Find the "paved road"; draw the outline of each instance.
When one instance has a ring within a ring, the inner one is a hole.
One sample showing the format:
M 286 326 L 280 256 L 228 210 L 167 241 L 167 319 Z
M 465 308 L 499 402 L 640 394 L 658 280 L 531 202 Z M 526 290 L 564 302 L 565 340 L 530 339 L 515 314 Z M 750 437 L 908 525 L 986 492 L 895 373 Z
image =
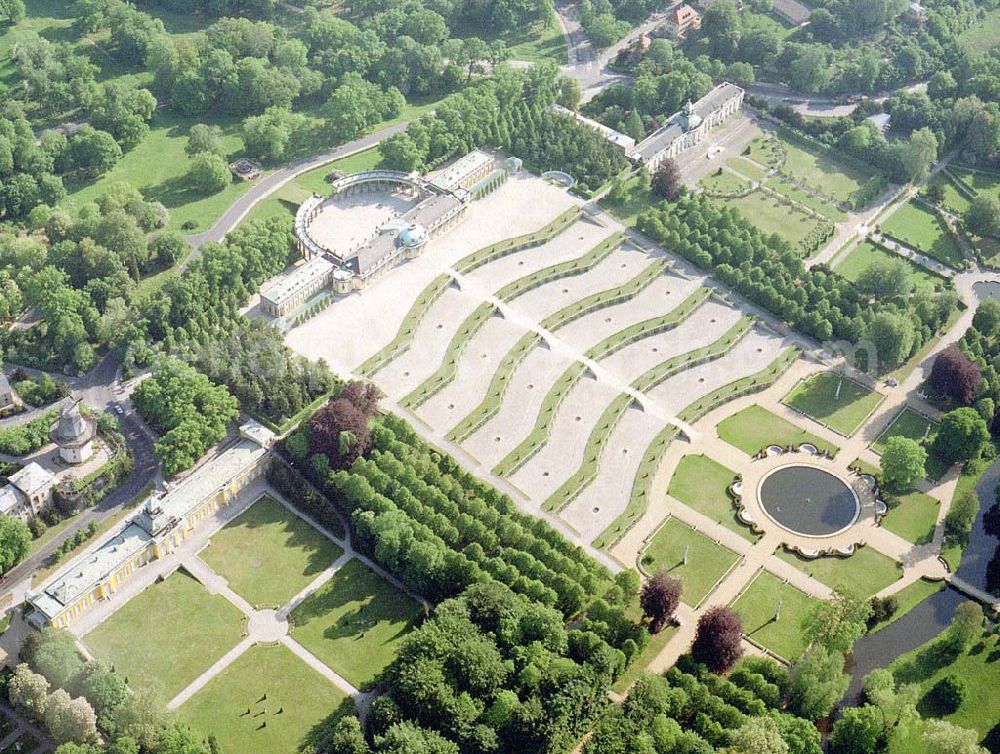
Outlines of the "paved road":
M 378 130 L 320 154 L 298 160 L 271 172 L 256 181 L 250 189 L 232 204 L 210 229 L 204 232 L 188 236 L 188 240 L 196 249 L 206 242 L 219 242 L 251 211 L 256 204 L 270 195 L 298 175 L 338 159 L 343 158 L 375 146 L 385 139 L 404 130 L 409 123 L 404 122 Z M 197 250 L 185 263 L 190 263 L 197 255 Z

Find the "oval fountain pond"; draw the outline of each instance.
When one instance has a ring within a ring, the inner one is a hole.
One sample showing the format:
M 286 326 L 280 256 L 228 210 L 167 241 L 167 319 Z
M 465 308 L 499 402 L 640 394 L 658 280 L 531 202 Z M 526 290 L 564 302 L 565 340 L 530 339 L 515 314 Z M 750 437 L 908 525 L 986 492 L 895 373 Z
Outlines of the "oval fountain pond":
M 773 470 L 762 479 L 758 488 L 758 499 L 762 509 L 773 521 L 783 528 L 797 534 L 809 537 L 824 537 L 836 534 L 850 527 L 856 520 L 860 511 L 860 504 L 856 494 L 847 483 L 832 473 L 815 467 L 802 465 L 788 465 Z

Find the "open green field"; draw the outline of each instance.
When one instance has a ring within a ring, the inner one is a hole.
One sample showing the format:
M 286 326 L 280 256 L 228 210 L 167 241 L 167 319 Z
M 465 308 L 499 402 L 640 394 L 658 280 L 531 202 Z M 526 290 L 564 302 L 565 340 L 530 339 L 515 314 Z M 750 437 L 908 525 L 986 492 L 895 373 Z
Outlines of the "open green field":
M 321 725 L 339 717 L 352 705 L 345 694 L 305 663 L 283 644 L 251 647 L 179 708 L 178 716 L 199 731 L 215 735 L 223 752 L 253 752 L 257 754 L 293 754 L 306 744 L 323 738 Z
M 949 169 L 965 186 L 977 193 L 993 193 L 1000 194 L 1000 173 L 977 170 L 959 167 Z
M 932 539 L 938 516 L 939 501 L 929 495 L 914 490 L 905 494 L 893 497 L 897 502 L 882 521 L 882 526 L 914 544 L 920 545 L 929 543 Z
M 67 183 L 68 194 L 64 204 L 75 209 L 97 198 L 115 182 L 127 182 L 140 190 L 147 201 L 160 201 L 170 212 L 169 228 L 180 229 L 187 223 L 194 223 L 191 232 L 204 231 L 239 197 L 251 187 L 251 182 L 236 181 L 219 193 L 205 195 L 192 189 L 187 180 L 190 159 L 184 151 L 190 126 L 200 122 L 219 125 L 223 131 L 223 145 L 229 159 L 243 149 L 237 123 L 213 118 L 206 114 L 188 117 L 157 109 L 150 124 L 151 132 L 139 145 L 127 152 L 113 169 L 98 179 L 80 183 Z
M 786 155 L 782 170 L 806 185 L 841 202 L 847 202 L 852 194 L 870 178 L 872 174 L 836 161 L 826 152 L 818 148 L 814 150 L 781 138 L 781 143 Z
M 363 689 L 369 687 L 380 673 L 395 657 L 397 646 L 409 632 L 422 613 L 422 608 L 416 601 L 399 591 L 357 559 L 352 559 L 343 566 L 328 583 L 297 606 L 291 613 L 292 636 L 317 657 L 356 687 Z
M 808 595 L 766 570 L 762 570 L 732 606 L 741 616 L 744 634 L 786 660 L 793 661 L 799 657 L 806 648 L 800 629 L 801 622 L 818 600 Z M 779 620 L 774 620 L 779 600 L 782 605 Z
M 848 215 L 832 203 L 819 198 L 797 186 L 781 176 L 776 176 L 766 181 L 765 185 L 769 188 L 780 193 L 795 202 L 817 212 L 835 222 L 843 222 L 848 219 Z
M 784 403 L 845 436 L 851 436 L 884 398 L 878 393 L 857 382 L 835 371 L 825 371 L 812 376 L 802 381 L 783 399 Z
M 881 223 L 881 230 L 887 235 L 947 265 L 958 268 L 962 265 L 964 258 L 957 242 L 941 218 L 927 207 L 910 201 L 900 207 Z
M 720 168 L 719 170 L 703 177 L 699 181 L 699 185 L 707 191 L 717 193 L 735 193 L 750 188 L 750 183 L 739 176 L 727 170 Z
M 929 449 L 935 435 L 938 423 L 915 410 L 907 406 L 897 414 L 886 428 L 876 439 L 870 448 L 880 455 L 884 450 L 886 441 L 892 436 L 903 436 L 923 444 L 928 452 L 928 459 L 924 466 L 929 479 L 939 479 L 947 470 L 948 466 Z
M 697 607 L 738 560 L 738 554 L 721 545 L 678 519 L 671 517 L 660 527 L 641 554 L 641 562 L 644 569 L 651 574 L 661 569 L 680 579 L 683 585 L 682 601 L 693 607 Z M 687 553 L 687 563 L 683 562 Z
M 227 579 L 231 588 L 252 604 L 282 606 L 291 599 L 343 554 L 343 549 L 271 497 L 263 497 L 212 536 L 211 544 L 198 555 L 216 572 Z
M 940 639 L 934 640 L 896 659 L 889 667 L 898 683 L 919 683 L 921 692 L 917 707 L 924 718 L 940 717 L 954 724 L 976 730 L 983 739 L 1000 723 L 1000 695 L 996 691 L 1000 678 L 1000 637 L 986 628 L 980 641 L 975 642 L 969 651 L 957 657 L 941 646 Z M 950 674 L 956 675 L 965 681 L 968 695 L 956 712 L 944 716 L 928 693 L 941 678 Z M 996 750 L 996 740 L 991 741 L 990 750 Z
M 961 33 L 958 38 L 959 44 L 969 51 L 986 55 L 1000 44 L 1000 10 L 996 9 L 987 12 L 983 18 L 968 29 Z
M 840 448 L 804 430 L 781 417 L 757 405 L 752 405 L 725 419 L 716 427 L 720 438 L 751 456 L 755 454 L 768 445 L 795 446 L 805 443 L 810 443 L 820 449 L 836 453 Z
M 129 684 L 146 686 L 169 701 L 239 642 L 242 613 L 221 595 L 211 595 L 200 583 L 183 571 L 177 571 L 165 580 L 154 584 L 126 603 L 84 638 L 85 643 L 97 657 L 115 666 L 118 674 L 129 679 Z
M 764 232 L 777 234 L 793 245 L 798 245 L 821 223 L 797 206 L 782 202 L 779 198 L 758 189 L 747 196 L 712 200 L 737 208 L 748 221 Z
M 862 272 L 876 262 L 887 260 L 898 260 L 903 261 L 909 272 L 909 277 L 913 284 L 915 290 L 932 291 L 943 284 L 943 279 L 929 272 L 925 269 L 896 254 L 887 251 L 866 240 L 857 245 L 853 250 L 836 265 L 835 271 L 852 282 L 856 282 Z
M 754 138 L 748 145 L 745 150 L 746 155 L 753 161 L 772 168 L 776 168 L 781 164 L 783 157 L 781 146 L 776 138 L 768 138 L 762 135 Z
M 900 564 L 871 547 L 860 547 L 850 557 L 826 556 L 813 559 L 803 558 L 782 548 L 776 553 L 778 557 L 831 588 L 843 586 L 859 596 L 868 597 L 882 590 L 902 576 L 902 568 Z
M 754 162 L 743 157 L 734 157 L 726 160 L 726 166 L 737 173 L 754 181 L 763 182 L 766 178 L 767 173 L 761 166 Z
M 970 201 L 942 171 L 928 185 L 940 186 L 943 193 L 941 204 L 953 213 L 961 215 L 967 210 L 970 205 Z M 925 195 L 927 191 L 927 186 L 925 186 L 920 195 Z
M 757 537 L 749 528 L 738 522 L 735 509 L 727 492 L 735 477 L 735 472 L 704 455 L 687 455 L 680 460 L 669 485 L 668 494 L 714 521 L 721 523 L 750 541 L 756 541 Z
M 508 36 L 505 40 L 508 52 L 511 60 L 539 63 L 551 61 L 560 66 L 565 65 L 568 59 L 566 44 L 558 21 L 553 17 L 546 23 L 535 23 L 528 26 L 518 32 Z

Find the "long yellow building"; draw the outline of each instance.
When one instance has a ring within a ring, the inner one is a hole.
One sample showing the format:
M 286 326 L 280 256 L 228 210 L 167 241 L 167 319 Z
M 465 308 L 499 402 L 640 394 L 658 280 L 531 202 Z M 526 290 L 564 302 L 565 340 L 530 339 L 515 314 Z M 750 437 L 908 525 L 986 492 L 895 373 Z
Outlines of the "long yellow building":
M 170 553 L 191 535 L 205 519 L 230 502 L 244 489 L 265 473 L 271 458 L 272 432 L 252 420 L 240 428 L 241 440 L 164 495 L 148 498 L 136 513 L 123 523 L 117 531 L 76 559 L 44 584 L 38 591 L 27 595 L 30 623 L 38 628 L 49 625 L 65 628 L 97 603 L 110 597 L 139 569 L 149 563 Z

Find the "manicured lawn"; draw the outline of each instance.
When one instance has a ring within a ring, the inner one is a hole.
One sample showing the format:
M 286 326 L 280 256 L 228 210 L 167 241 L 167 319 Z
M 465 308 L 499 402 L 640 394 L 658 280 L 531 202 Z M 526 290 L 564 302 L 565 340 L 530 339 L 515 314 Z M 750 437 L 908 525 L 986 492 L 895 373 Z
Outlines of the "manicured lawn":
M 693 607 L 697 607 L 739 558 L 737 554 L 679 520 L 669 517 L 656 533 L 641 555 L 643 568 L 651 574 L 663 568 L 671 575 L 681 579 L 683 586 L 682 600 Z M 687 564 L 683 563 L 686 552 Z
M 955 214 L 961 214 L 966 211 L 970 205 L 970 200 L 962 193 L 957 189 L 953 182 L 940 172 L 931 183 L 941 186 L 943 193 L 941 204 Z M 926 194 L 927 189 L 926 185 L 920 194 Z
M 755 181 L 762 182 L 766 179 L 766 171 L 758 164 L 742 157 L 735 157 L 727 159 L 726 163 L 727 167 L 748 178 Z
M 851 436 L 879 404 L 884 396 L 835 371 L 825 371 L 812 376 L 801 382 L 783 399 L 784 403 L 845 436 Z
M 835 272 L 841 275 L 852 282 L 856 282 L 861 273 L 877 261 L 892 260 L 898 260 L 904 262 L 909 272 L 909 276 L 916 290 L 923 290 L 932 291 L 944 283 L 943 279 L 927 271 L 923 268 L 898 255 L 887 251 L 866 240 L 859 244 L 841 261 L 835 266 Z
M 637 175 L 626 179 L 624 186 L 624 195 L 620 201 L 616 201 L 607 196 L 600 200 L 600 204 L 608 209 L 611 213 L 625 224 L 631 226 L 635 225 L 638 215 L 656 203 L 656 199 L 646 187 L 642 178 Z
M 801 622 L 818 600 L 808 595 L 766 570 L 762 570 L 733 605 L 742 618 L 744 634 L 790 662 L 796 660 L 806 648 L 800 631 Z M 774 620 L 779 600 L 781 604 L 780 618 Z
M 800 188 L 780 175 L 766 181 L 766 186 L 782 194 L 792 200 L 821 214 L 834 222 L 845 222 L 848 218 L 847 214 L 833 204 L 823 200 Z
M 961 250 L 951 233 L 938 215 L 924 205 L 910 201 L 891 214 L 881 225 L 881 229 L 884 233 L 921 252 L 945 264 L 955 267 L 960 267 L 964 260 Z
M 908 406 L 901 410 L 888 426 L 876 439 L 871 447 L 877 453 L 881 454 L 884 450 L 886 441 L 892 436 L 902 436 L 924 444 L 928 451 L 928 457 L 925 467 L 929 479 L 939 479 L 947 470 L 947 465 L 931 452 L 929 447 L 935 436 L 938 423 Z
M 934 582 L 923 579 L 918 580 L 896 592 L 895 596 L 898 606 L 896 613 L 887 621 L 878 624 L 871 629 L 869 633 L 877 631 L 887 626 L 907 613 L 926 598 L 945 588 L 944 582 Z
M 325 585 L 295 608 L 291 614 L 292 636 L 331 668 L 357 688 L 365 688 L 371 685 L 381 671 L 394 659 L 398 644 L 411 629 L 422 612 L 421 606 L 410 597 L 400 592 L 357 559 L 352 559 Z
M 739 176 L 727 170 L 720 168 L 719 170 L 703 177 L 699 180 L 699 185 L 709 192 L 724 193 L 734 193 L 750 187 L 750 183 Z
M 739 523 L 736 517 L 736 512 L 726 489 L 734 482 L 735 472 L 704 455 L 687 455 L 680 460 L 669 485 L 668 494 L 714 521 L 721 523 L 751 541 L 756 541 L 757 537 L 749 528 Z
M 787 156 L 781 170 L 797 178 L 804 184 L 842 202 L 848 201 L 852 193 L 865 183 L 871 174 L 836 161 L 827 153 L 821 150 L 814 150 L 782 139 L 781 143 Z
M 748 454 L 752 456 L 768 445 L 795 446 L 805 443 L 814 444 L 817 448 L 834 453 L 840 448 L 804 430 L 781 417 L 757 405 L 752 405 L 720 422 L 716 430 L 720 438 Z
M 764 136 L 757 136 L 750 142 L 745 151 L 747 156 L 753 161 L 769 167 L 777 167 L 781 162 L 783 157 L 781 148 L 779 142 L 776 138 L 767 138 Z
M 968 187 L 977 193 L 1000 193 L 1000 175 L 995 172 L 989 172 L 957 167 L 950 171 L 956 176 Z
M 217 573 L 227 579 L 231 588 L 252 604 L 284 605 L 334 562 L 344 552 L 339 546 L 271 497 L 263 497 L 213 536 L 210 544 L 199 556 Z
M 891 508 L 887 516 L 883 519 L 882 526 L 914 544 L 925 544 L 931 542 L 938 515 L 939 501 L 921 492 L 915 490 L 895 497 L 898 503 Z
M 919 683 L 922 694 L 917 706 L 924 718 L 939 717 L 960 726 L 975 729 L 981 737 L 986 737 L 1000 721 L 1000 695 L 996 691 L 1000 678 L 1000 648 L 997 636 L 986 629 L 981 640 L 977 641 L 968 652 L 955 658 L 934 640 L 900 657 L 889 666 L 898 682 Z M 968 695 L 955 713 L 943 715 L 928 693 L 941 678 L 952 673 L 964 680 Z M 990 750 L 996 750 L 997 741 L 992 740 Z
M 215 735 L 222 751 L 261 754 L 293 754 L 314 738 L 310 734 L 319 733 L 318 726 L 340 716 L 344 711 L 347 696 L 283 645 L 272 646 L 252 646 L 179 708 L 178 716 L 201 732 Z
M 732 199 L 715 199 L 715 201 L 736 207 L 747 220 L 764 232 L 777 234 L 793 245 L 798 245 L 819 225 L 818 221 L 798 207 L 781 201 L 777 197 L 758 190 L 746 196 Z
M 844 585 L 852 592 L 865 597 L 875 594 L 902 576 L 902 567 L 897 562 L 870 546 L 858 548 L 850 557 L 825 556 L 813 559 L 806 559 L 781 549 L 776 553 L 779 558 L 794 565 L 800 570 L 832 588 Z
M 147 686 L 168 702 L 240 641 L 241 614 L 239 610 L 220 595 L 210 595 L 202 585 L 184 571 L 177 571 L 163 582 L 155 583 L 125 604 L 83 639 L 97 657 L 115 666 L 117 674 L 129 679 L 130 684 Z

